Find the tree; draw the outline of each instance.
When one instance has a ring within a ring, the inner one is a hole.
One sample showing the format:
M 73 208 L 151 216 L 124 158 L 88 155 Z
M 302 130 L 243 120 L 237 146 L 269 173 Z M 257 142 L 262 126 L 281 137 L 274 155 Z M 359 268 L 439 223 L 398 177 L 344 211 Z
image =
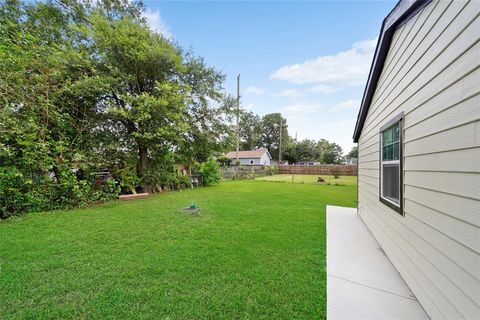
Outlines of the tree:
M 20 209 L 15 204 L 19 198 L 32 200 L 21 209 L 27 211 L 36 208 L 54 208 L 86 202 L 88 195 L 98 195 L 88 173 L 106 167 L 124 188 L 151 191 L 160 184 L 172 185 L 177 177 L 175 167 L 179 162 L 189 164 L 206 161 L 214 154 L 222 152 L 230 142 L 229 107 L 222 92 L 223 75 L 205 64 L 203 60 L 149 29 L 142 13 L 144 8 L 140 2 L 125 0 L 111 0 L 85 1 L 67 0 L 24 4 L 15 0 L 0 0 L 0 200 L 8 199 L 0 204 L 0 216 Z
M 298 142 L 290 141 L 286 147 L 284 157 L 289 163 L 296 163 L 303 160 L 306 161 L 320 161 L 318 157 L 317 143 L 315 140 L 305 139 Z
M 297 144 L 293 139 L 289 139 L 288 143 L 285 145 L 284 150 L 282 153 L 282 159 L 288 162 L 289 164 L 293 164 L 300 160 L 297 151 Z
M 317 142 L 316 147 L 316 157 L 317 161 L 324 163 L 323 160 L 323 155 L 330 144 L 331 143 L 327 140 L 325 139 L 321 139 Z
M 356 146 L 352 147 L 351 151 L 346 155 L 346 158 L 350 159 L 354 158 L 358 158 L 358 148 L 359 147 Z
M 186 104 L 185 121 L 190 128 L 184 132 L 185 139 L 177 150 L 185 162 L 190 164 L 196 161 L 203 162 L 211 158 L 214 154 L 224 152 L 228 147 L 231 128 L 229 124 L 229 120 L 232 115 L 232 106 L 225 102 L 225 98 L 221 91 L 225 76 L 213 68 L 207 66 L 202 58 L 196 57 L 191 53 L 187 53 L 185 58 L 184 69 L 181 75 L 181 83 L 189 89 L 185 91 L 186 99 Z
M 110 20 L 102 14 L 95 12 L 90 18 L 93 27 L 87 31 L 87 35 L 92 39 L 95 55 L 101 57 L 99 65 L 101 71 L 99 75 L 109 84 L 109 92 L 105 94 L 99 106 L 111 121 L 121 129 L 117 131 L 118 139 L 131 141 L 136 148 L 138 157 L 137 166 L 137 174 L 142 184 L 142 192 L 152 192 L 153 184 L 149 162 L 151 157 L 150 152 L 154 149 L 158 151 L 170 149 L 184 138 L 182 134 L 190 128 L 183 115 L 186 109 L 185 92 L 188 88 L 183 87 L 179 80 L 179 75 L 183 70 L 181 51 L 169 43 L 166 39 L 144 27 L 138 22 L 128 16 L 118 20 Z
M 261 138 L 262 146 L 268 149 L 273 159 L 279 159 L 280 128 L 282 126 L 282 143 L 284 146 L 288 145 L 289 139 L 287 122 L 285 118 L 282 117 L 280 113 L 271 113 L 263 116 L 262 121 L 262 136 Z
M 342 160 L 343 156 L 342 153 L 342 149 L 338 144 L 334 143 L 329 143 L 325 148 L 325 149 L 322 154 L 321 162 L 327 164 L 340 164 Z
M 262 144 L 262 119 L 258 115 L 251 112 L 242 111 L 240 115 L 240 134 L 239 132 L 240 140 L 240 148 L 243 150 L 252 150 L 261 146 Z
M 297 152 L 299 160 L 313 161 L 317 160 L 318 154 L 316 148 L 317 143 L 313 140 L 305 139 L 303 140 L 302 140 L 296 144 Z

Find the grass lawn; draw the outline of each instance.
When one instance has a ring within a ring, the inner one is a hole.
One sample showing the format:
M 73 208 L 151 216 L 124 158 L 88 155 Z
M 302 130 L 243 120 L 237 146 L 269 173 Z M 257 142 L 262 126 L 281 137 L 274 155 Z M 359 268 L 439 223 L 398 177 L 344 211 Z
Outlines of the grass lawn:
M 95 319 L 317 319 L 326 317 L 326 263 L 325 204 L 355 207 L 356 186 L 340 186 L 305 184 L 273 183 L 254 181 L 234 181 L 207 188 L 161 194 L 130 202 L 114 203 L 83 209 L 29 215 L 0 222 L 0 319 L 90 318 Z M 193 201 L 200 205 L 201 215 L 197 217 L 178 211 Z
M 266 181 L 283 182 L 292 182 L 292 177 L 294 183 L 318 184 L 318 177 L 322 177 L 326 182 L 322 184 L 326 184 L 330 183 L 332 185 L 349 185 L 349 186 L 357 184 L 357 176 L 341 176 L 336 179 L 330 175 L 318 175 L 296 174 L 295 175 L 289 174 L 278 174 L 276 175 L 268 176 L 257 178 L 256 180 Z

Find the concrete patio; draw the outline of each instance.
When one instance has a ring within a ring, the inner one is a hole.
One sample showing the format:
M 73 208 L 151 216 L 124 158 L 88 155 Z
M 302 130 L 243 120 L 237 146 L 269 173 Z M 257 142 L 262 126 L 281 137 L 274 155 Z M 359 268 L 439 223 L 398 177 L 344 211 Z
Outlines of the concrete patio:
M 327 206 L 327 313 L 328 319 L 429 319 L 419 303 L 396 270 L 362 220 L 357 214 L 356 209 L 331 206 Z

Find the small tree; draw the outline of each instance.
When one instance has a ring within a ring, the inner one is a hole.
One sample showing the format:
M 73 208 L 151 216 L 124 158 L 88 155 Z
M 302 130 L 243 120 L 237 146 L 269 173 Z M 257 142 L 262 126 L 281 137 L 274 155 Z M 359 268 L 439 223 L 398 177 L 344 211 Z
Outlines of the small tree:
M 221 179 L 220 168 L 219 164 L 215 161 L 215 160 L 211 159 L 207 161 L 200 164 L 199 169 L 200 174 L 202 178 L 202 183 L 206 186 L 219 183 Z
M 338 179 L 340 175 L 340 172 L 338 168 L 334 167 L 330 170 L 330 174 L 335 178 L 333 179 Z

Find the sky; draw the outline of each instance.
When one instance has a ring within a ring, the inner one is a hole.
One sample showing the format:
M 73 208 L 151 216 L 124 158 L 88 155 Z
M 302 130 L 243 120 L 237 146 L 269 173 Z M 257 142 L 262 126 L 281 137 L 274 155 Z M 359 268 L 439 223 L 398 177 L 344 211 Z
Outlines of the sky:
M 317 140 L 321 138 L 340 144 L 346 153 L 354 146 L 352 139 L 354 127 L 382 21 L 395 5 L 396 1 L 379 1 L 221 1 L 146 1 L 146 18 L 153 29 L 175 40 L 183 47 L 203 57 L 208 65 L 212 66 L 226 75 L 225 92 L 236 95 L 236 75 L 241 74 L 241 106 L 260 115 L 279 111 L 287 120 L 289 135 L 299 140 L 307 138 Z

